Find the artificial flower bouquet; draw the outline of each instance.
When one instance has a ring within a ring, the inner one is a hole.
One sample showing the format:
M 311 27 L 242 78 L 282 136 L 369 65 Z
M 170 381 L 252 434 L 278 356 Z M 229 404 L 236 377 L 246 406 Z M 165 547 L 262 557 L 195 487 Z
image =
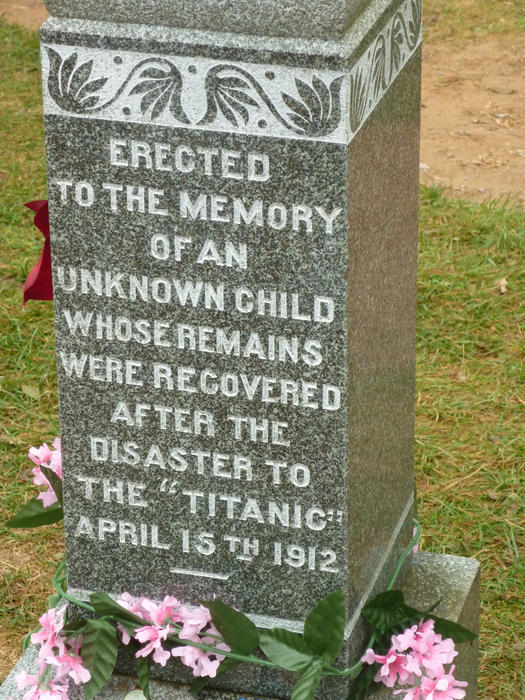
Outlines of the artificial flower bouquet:
M 454 645 L 472 641 L 476 636 L 459 624 L 435 616 L 430 610 L 420 611 L 406 605 L 402 592 L 394 589 L 396 579 L 420 535 L 420 526 L 416 523 L 413 540 L 401 554 L 386 591 L 371 599 L 361 611 L 373 631 L 367 648 L 359 662 L 345 669 L 334 666 L 343 646 L 346 618 L 344 590 L 336 590 L 319 602 L 306 618 L 302 635 L 281 628 L 258 629 L 249 618 L 212 595 L 198 607 L 189 607 L 169 595 L 161 602 L 124 593 L 116 601 L 103 592 L 91 594 L 89 604 L 67 594 L 65 564 L 61 565 L 53 581 L 57 593 L 50 600 L 50 609 L 39 620 L 41 629 L 25 639 L 38 646 L 37 673 L 21 672 L 16 678 L 19 689 L 25 691 L 22 700 L 67 700 L 71 682 L 82 686 L 87 700 L 95 697 L 108 681 L 115 668 L 119 645 L 132 646 L 136 660 L 139 684 L 145 697 L 150 699 L 150 671 L 154 665 L 164 666 L 176 659 L 191 670 L 195 679 L 192 689 L 196 694 L 213 678 L 243 663 L 251 663 L 287 671 L 296 677 L 290 700 L 313 700 L 323 676 L 354 678 L 348 700 L 365 700 L 376 682 L 392 689 L 393 695 L 404 700 L 460 700 L 465 697 L 467 683 L 455 679 L 453 662 L 458 653 Z M 7 524 L 12 527 L 32 527 L 57 522 L 63 517 L 61 441 L 57 438 L 50 449 L 46 444 L 30 448 L 28 456 L 33 461 L 33 483 L 45 488 Z M 90 615 L 81 618 L 70 614 L 69 603 L 86 610 Z

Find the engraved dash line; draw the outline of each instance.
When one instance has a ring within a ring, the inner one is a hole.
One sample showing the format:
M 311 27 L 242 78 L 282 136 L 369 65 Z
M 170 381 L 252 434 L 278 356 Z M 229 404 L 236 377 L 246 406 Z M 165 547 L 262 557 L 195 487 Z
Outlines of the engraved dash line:
M 215 579 L 226 581 L 229 579 L 231 574 L 223 574 L 211 572 L 189 570 L 178 568 L 171 568 L 170 573 L 180 574 L 189 576 L 200 577 Z

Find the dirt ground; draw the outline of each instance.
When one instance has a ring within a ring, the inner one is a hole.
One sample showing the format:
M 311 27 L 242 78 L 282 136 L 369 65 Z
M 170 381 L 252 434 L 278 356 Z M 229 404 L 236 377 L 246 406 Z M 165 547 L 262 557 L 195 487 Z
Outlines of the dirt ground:
M 480 200 L 495 196 L 511 196 L 517 204 L 525 205 L 525 38 L 517 37 L 513 39 L 489 37 L 467 45 L 460 51 L 444 45 L 428 44 L 424 47 L 422 112 L 421 179 L 425 184 L 436 183 L 445 187 L 455 196 L 467 196 Z M 0 14 L 4 12 L 7 18 L 33 29 L 37 29 L 48 15 L 40 0 L 0 0 Z

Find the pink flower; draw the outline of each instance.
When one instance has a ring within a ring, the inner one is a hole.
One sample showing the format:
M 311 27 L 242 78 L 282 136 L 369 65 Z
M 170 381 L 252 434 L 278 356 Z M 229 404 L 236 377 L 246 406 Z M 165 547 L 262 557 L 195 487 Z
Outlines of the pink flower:
M 452 675 L 454 666 L 447 676 L 443 665 L 451 663 L 457 654 L 452 639 L 444 639 L 435 632 L 433 619 L 408 628 L 401 634 L 391 636 L 391 649 L 384 656 L 376 654 L 372 649 L 368 649 L 361 659 L 363 663 L 372 664 L 377 663 L 381 666 L 374 680 L 392 688 L 395 684 L 411 686 L 394 691 L 394 695 L 403 695 L 404 700 L 453 700 L 464 697 L 465 693 L 461 688 L 467 684 L 456 681 Z
M 179 657 L 184 665 L 193 669 L 196 665 L 199 656 L 205 652 L 193 646 L 177 646 L 171 650 L 172 656 Z M 195 637 L 189 641 L 201 642 L 198 637 Z M 196 676 L 199 674 L 195 673 L 193 674 Z
M 62 471 L 62 456 L 60 451 L 56 451 L 51 454 L 50 464 L 49 462 L 49 467 L 60 479 L 63 476 Z
M 214 678 L 221 661 L 219 658 L 212 659 L 210 653 L 192 646 L 179 646 L 172 649 L 171 654 L 175 657 L 179 657 L 184 665 L 192 669 L 194 677 L 208 676 Z M 196 635 L 190 641 L 207 643 Z
M 208 609 L 203 606 L 193 609 L 181 608 L 181 616 L 183 624 L 183 628 L 179 635 L 182 639 L 191 639 L 196 635 L 207 627 L 211 622 L 211 616 Z
M 20 691 L 29 686 L 37 687 L 39 678 L 35 675 L 29 674 L 24 670 L 14 676 L 14 678 L 18 688 Z
M 44 475 L 39 466 L 32 468 L 33 478 L 33 483 L 37 486 L 49 486 L 49 483 L 47 479 Z
M 413 678 L 412 674 L 406 667 L 407 657 L 401 654 L 397 654 L 393 648 L 385 655 L 376 655 L 370 648 L 361 659 L 366 664 L 378 663 L 382 665 L 374 678 L 375 682 L 380 682 L 389 687 L 393 687 L 396 683 L 403 684 L 412 682 Z
M 173 597 L 166 596 L 160 604 L 157 604 L 150 600 L 145 599 L 142 603 L 142 608 L 147 612 L 148 618 L 150 621 L 157 625 L 163 625 L 172 622 L 179 622 L 182 618 L 178 609 L 180 606 L 180 601 Z
M 412 553 L 416 554 L 419 550 L 419 544 L 416 543 L 412 548 Z M 415 537 L 418 530 L 418 528 L 414 526 L 412 534 L 412 538 L 414 538 Z
M 418 625 L 415 625 L 409 628 L 408 628 L 401 634 L 397 635 L 393 635 L 391 640 L 392 648 L 399 652 L 405 651 L 412 647 L 412 645 L 416 638 L 416 633 L 418 629 Z
M 91 676 L 90 671 L 83 666 L 81 657 L 77 655 L 70 655 L 66 653 L 48 660 L 48 664 L 58 666 L 56 678 L 60 678 L 64 676 L 69 676 L 78 685 L 89 682 Z
M 141 617 L 143 616 L 142 605 L 144 598 L 136 598 L 132 596 L 128 593 L 124 592 L 117 601 L 117 604 L 126 609 L 130 612 Z
M 218 658 L 212 659 L 204 652 L 198 659 L 193 672 L 194 676 L 215 678 L 217 673 L 218 668 L 221 662 Z
M 124 645 L 128 645 L 131 641 L 131 637 L 127 630 L 119 623 L 117 623 L 117 627 L 121 634 L 121 640 Z
M 135 630 L 135 638 L 141 643 L 147 644 L 134 655 L 137 657 L 145 657 L 152 653 L 154 662 L 159 664 L 165 666 L 171 654 L 162 648 L 162 641 L 165 641 L 170 632 L 169 628 L 161 628 L 157 626 L 146 626 Z
M 417 660 L 420 666 L 424 667 L 429 674 L 434 677 L 443 673 L 444 665 L 451 663 L 457 654 L 453 640 L 449 639 L 442 640 L 441 635 L 434 633 L 434 620 L 430 620 L 420 623 L 417 631 L 410 645 Z
M 394 652 L 390 651 L 384 658 L 383 664 L 377 673 L 374 680 L 377 682 L 381 682 L 388 687 L 393 687 L 397 681 L 400 684 L 410 683 L 412 679 L 411 673 L 406 668 L 406 657 L 403 655 L 399 655 Z
M 23 696 L 21 700 L 68 700 L 68 685 L 50 681 L 47 688 L 39 688 L 38 685 L 40 681 L 39 677 L 34 675 L 28 674 L 24 670 L 15 677 L 19 691 L 29 687 L 29 690 Z
M 29 449 L 28 456 L 35 464 L 39 466 L 43 464 L 46 465 L 50 462 L 51 456 L 51 452 L 49 448 L 45 442 L 38 448 L 32 447 Z
M 65 609 L 58 611 L 53 608 L 39 618 L 41 629 L 40 631 L 31 635 L 31 642 L 35 644 L 43 644 L 50 649 L 56 646 L 62 654 L 64 651 L 64 639 L 60 634 L 64 624 L 64 619 Z
M 47 486 L 47 491 L 40 493 L 37 498 L 42 501 L 43 507 L 47 508 L 57 502 L 58 500 L 48 480 L 39 467 L 44 466 L 50 469 L 60 478 L 62 478 L 62 465 L 61 446 L 60 439 L 56 438 L 53 443 L 54 452 L 45 443 L 38 448 L 31 447 L 28 453 L 29 457 L 37 466 L 32 469 L 33 477 L 33 483 L 38 486 Z
M 183 631 L 179 633 L 179 638 L 215 647 L 216 651 L 205 651 L 192 646 L 186 645 L 175 647 L 171 652 L 174 657 L 179 657 L 183 664 L 191 668 L 194 676 L 199 677 L 207 676 L 213 678 L 217 675 L 217 670 L 224 657 L 219 651 L 230 651 L 229 647 L 220 640 L 218 644 L 219 633 L 211 622 L 211 617 L 207 608 L 201 606 L 192 610 L 182 608 L 184 625 Z M 199 632 L 206 627 L 209 636 L 200 637 Z
M 417 687 L 405 689 L 401 689 L 393 691 L 393 695 L 397 695 L 404 694 L 403 700 L 425 700 L 425 696 L 423 696 L 423 692 L 421 686 L 417 686 Z
M 58 502 L 58 498 L 51 487 L 46 491 L 40 493 L 37 497 L 37 499 L 42 501 L 43 507 L 46 508 Z
M 469 686 L 467 682 L 457 681 L 453 676 L 455 667 L 451 666 L 449 674 L 444 673 L 438 677 L 434 679 L 426 677 L 422 679 L 421 687 L 424 695 L 422 696 L 427 700 L 458 700 L 465 697 L 466 693 L 462 688 Z

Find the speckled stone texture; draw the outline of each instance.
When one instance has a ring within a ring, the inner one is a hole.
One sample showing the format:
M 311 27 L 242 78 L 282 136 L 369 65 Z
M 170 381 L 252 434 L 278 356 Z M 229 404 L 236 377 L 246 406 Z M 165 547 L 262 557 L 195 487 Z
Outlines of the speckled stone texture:
M 460 623 L 477 633 L 479 620 L 479 565 L 475 560 L 420 552 L 409 560 L 400 585 L 409 604 L 424 609 L 441 600 L 435 614 Z M 456 660 L 456 678 L 469 682 L 466 700 L 477 700 L 477 667 L 478 641 L 457 646 L 459 654 Z M 20 697 L 13 680 L 13 675 L 23 669 L 32 672 L 35 650 L 31 647 L 0 689 L 0 700 L 6 700 L 10 697 L 16 700 Z M 98 696 L 102 700 L 122 700 L 127 693 L 136 687 L 136 681 L 128 677 L 114 676 L 106 689 Z M 152 700 L 190 700 L 193 696 L 184 688 L 154 681 L 152 685 Z M 199 696 L 206 700 L 239 700 L 244 697 L 248 700 L 261 696 L 215 691 L 208 691 Z M 370 696 L 371 700 L 389 700 L 393 697 L 390 689 L 379 688 Z M 81 700 L 81 693 L 73 695 L 71 700 Z
M 295 37 L 311 37 L 321 39 L 341 38 L 355 16 L 371 0 L 324 0 L 320 2 L 309 0 L 257 0 L 146 0 L 59 0 L 45 0 L 44 4 L 52 16 L 64 18 L 105 19 L 112 22 L 160 25 L 268 36 Z
M 169 593 L 192 605 L 214 592 L 252 617 L 256 623 L 299 630 L 309 610 L 322 596 L 342 586 L 347 602 L 347 641 L 339 663 L 349 665 L 366 643 L 359 610 L 371 594 L 384 588 L 400 551 L 410 539 L 413 502 L 413 443 L 421 9 L 417 0 L 375 0 L 366 9 L 341 41 L 265 38 L 78 19 L 51 19 L 41 31 L 61 430 L 64 464 L 66 547 L 70 590 L 81 597 L 96 589 L 159 598 Z M 290 677 L 255 668 L 215 683 L 222 690 L 288 698 Z M 325 680 L 318 694 L 327 700 L 345 696 L 345 690 Z M 345 2 L 311 3 L 317 13 L 350 9 Z M 188 674 L 166 670 L 164 679 L 186 683 Z M 133 673 L 133 661 L 122 655 L 119 670 Z

